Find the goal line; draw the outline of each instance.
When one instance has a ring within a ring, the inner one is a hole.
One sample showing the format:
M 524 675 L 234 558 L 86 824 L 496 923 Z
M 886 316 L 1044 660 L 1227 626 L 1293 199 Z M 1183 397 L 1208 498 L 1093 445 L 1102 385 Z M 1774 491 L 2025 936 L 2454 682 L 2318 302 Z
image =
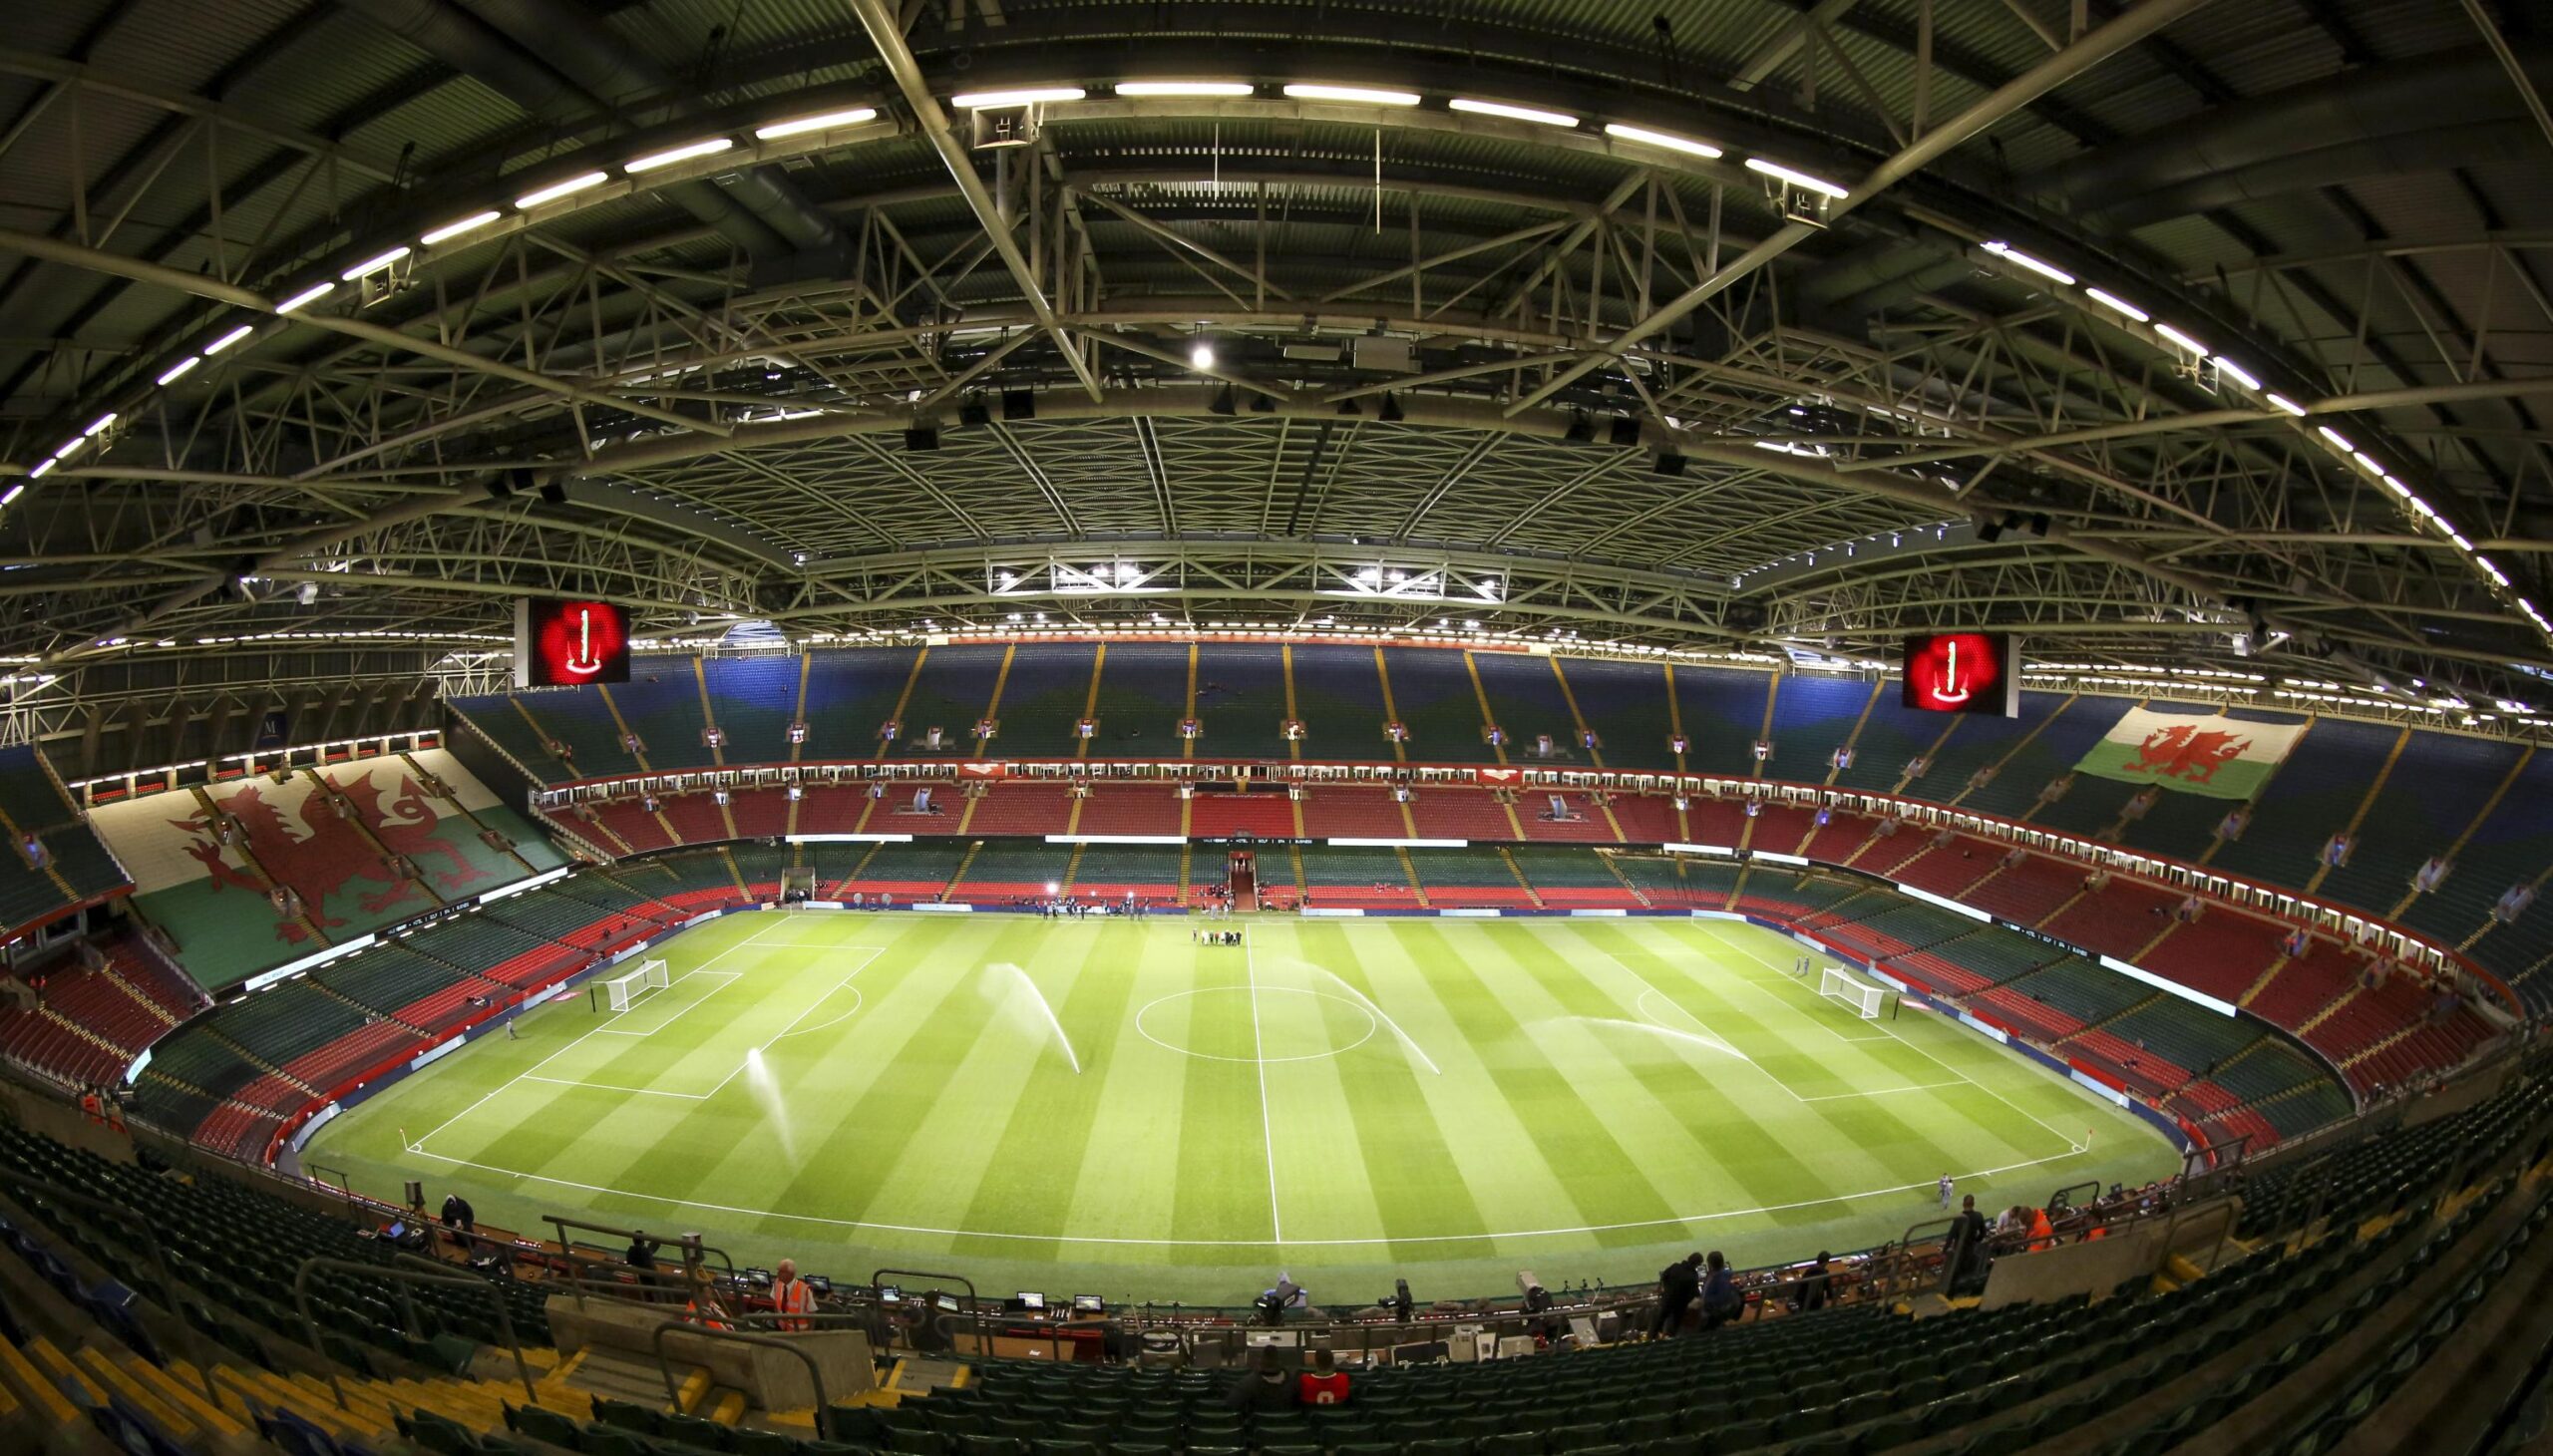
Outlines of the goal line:
M 654 992 L 670 988 L 668 963 L 660 958 L 645 959 L 635 970 L 594 982 L 588 986 L 589 1010 L 618 1013 L 627 1011 Z
M 1840 967 L 1827 966 L 1822 969 L 1819 991 L 1820 997 L 1839 1001 L 1852 1009 L 1862 1020 L 1877 1020 L 1885 1012 L 1894 1013 L 1895 996 L 1884 987 L 1867 984 Z

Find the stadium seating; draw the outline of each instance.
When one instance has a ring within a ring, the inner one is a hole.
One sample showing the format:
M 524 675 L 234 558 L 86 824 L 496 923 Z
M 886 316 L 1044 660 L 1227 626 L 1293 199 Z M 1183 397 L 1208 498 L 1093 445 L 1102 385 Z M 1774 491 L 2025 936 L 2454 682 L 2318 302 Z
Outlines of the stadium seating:
M 1432 907 L 1534 908 L 1539 900 L 1502 849 L 1420 849 L 1407 852 L 1410 866 Z
M 1140 722 L 1101 722 L 1100 735 L 1086 744 L 1075 735 L 1075 726 L 1092 702 L 1098 647 L 1088 643 L 1025 643 L 1013 650 L 1006 669 L 999 674 L 999 734 L 984 750 L 986 756 L 1005 758 L 1069 758 L 1102 756 L 1103 743 L 1121 742 L 1150 728 L 1154 743 L 1170 742 L 1167 726 Z
M 0 930 L 35 924 L 62 910 L 129 889 L 130 881 L 63 791 L 52 768 L 32 745 L 0 748 L 0 813 L 14 832 L 0 859 Z M 32 833 L 45 851 L 43 865 L 30 864 L 20 842 Z
M 1282 731 L 1287 702 L 1285 658 L 1289 648 L 1272 644 L 1200 643 L 1195 647 L 1197 680 L 1196 715 L 1205 729 L 1189 757 L 1282 759 L 1290 757 Z
M 1189 832 L 1193 838 L 1235 838 L 1287 839 L 1297 835 L 1294 803 L 1283 792 L 1224 793 L 1200 790 L 1189 803 Z
M 968 801 L 970 808 L 957 823 L 946 826 L 945 832 L 981 836 L 1016 835 L 1042 838 L 1046 834 L 1063 832 L 1071 817 L 1071 799 L 1068 787 L 1060 783 L 1022 783 L 981 784 L 981 795 Z
M 1762 674 L 1731 669 L 1676 665 L 1671 672 L 1676 715 L 1689 746 L 1680 766 L 1689 774 L 1752 776 L 1758 767 L 1752 747 L 1761 738 L 1773 680 Z
M 1389 788 L 1376 785 L 1322 785 L 1309 790 L 1301 804 L 1302 833 L 1313 838 L 1410 838 L 1409 821 Z
M 1418 903 L 1418 893 L 1401 850 L 1324 846 L 1302 848 L 1300 858 L 1304 882 L 1316 905 L 1337 907 L 1408 908 Z
M 897 761 L 948 761 L 979 753 L 973 729 L 992 709 L 996 681 L 1002 680 L 1005 648 L 967 645 L 928 648 L 921 653 L 897 693 L 903 708 L 899 737 L 885 747 L 884 758 Z M 1056 756 L 1068 752 L 1070 744 L 1055 740 L 1041 747 L 1024 747 L 1012 733 L 1007 690 L 996 743 L 1008 738 L 1011 756 Z M 864 727 L 874 736 L 893 712 Z M 930 747 L 927 730 L 941 729 L 940 746 Z
M 802 665 L 813 659 L 795 655 L 765 655 L 741 658 L 729 657 L 706 659 L 701 664 L 710 712 L 723 735 L 722 761 L 730 764 L 786 761 L 796 756 L 787 735 L 790 724 L 797 719 Z
M 1493 841 L 1515 840 L 1521 822 L 1530 814 L 1548 811 L 1548 804 L 1539 799 L 1515 806 L 1515 814 L 1490 791 L 1466 788 L 1431 788 L 1415 793 L 1409 807 L 1418 838 Z M 1314 790 L 1315 799 L 1326 791 Z
M 2325 842 L 2350 824 L 2376 785 L 2405 730 L 2331 718 L 2316 718 L 2259 795 L 2249 828 L 2240 840 L 2225 843 L 2211 863 L 2227 871 L 2301 887 L 2313 880 Z
M 1185 846 L 1093 844 L 1081 847 L 1070 861 L 1069 890 L 1077 898 L 1096 898 L 1118 901 L 1130 892 L 1145 902 L 1160 903 L 1176 898 L 1184 878 L 1183 868 L 1190 850 Z
M 1780 678 L 1774 698 L 1770 739 L 1774 748 L 1765 770 L 1768 777 L 1822 783 L 1835 770 L 1834 757 L 1852 738 L 1880 684 L 1817 674 L 1798 674 Z
M 2077 762 L 2121 716 L 2125 705 L 2115 700 L 2076 695 L 2062 700 L 2000 756 L 1994 777 L 1987 784 L 1959 793 L 1954 801 L 1963 807 L 2014 819 L 2029 818 L 2042 790 L 2051 782 L 2072 773 Z M 1937 766 L 1929 780 L 1930 792 L 1937 795 L 1949 787 Z M 1965 724 L 1953 742 L 1969 732 Z
M 918 654 L 912 648 L 893 647 L 853 651 L 805 653 L 801 658 L 805 680 L 803 717 L 809 733 L 797 756 L 802 763 L 875 759 L 888 746 L 878 737 L 880 727 L 894 716 Z
M 1071 858 L 1071 847 L 1045 844 L 1041 841 L 979 840 L 948 888 L 949 899 L 987 898 L 997 900 L 1029 899 L 1053 893 L 1047 887 L 1060 885 Z
M 1385 709 L 1378 654 L 1375 648 L 1325 644 L 1293 646 L 1291 674 L 1298 716 L 1307 726 L 1307 736 L 1299 746 L 1303 757 L 1317 759 L 1388 759 L 1394 755 L 1382 727 L 1392 716 Z M 1406 746 L 1411 760 L 1435 761 L 1440 750 L 1449 759 L 1457 755 L 1454 747 L 1413 742 Z
M 1097 784 L 1068 821 L 1071 832 L 1083 835 L 1122 835 L 1177 836 L 1182 832 L 1182 803 L 1175 789 L 1167 785 Z
M 1635 771 L 1672 771 L 1675 766 L 1663 668 L 1655 663 L 1584 658 L 1555 659 L 1585 722 L 1600 737 L 1596 756 L 1607 769 Z

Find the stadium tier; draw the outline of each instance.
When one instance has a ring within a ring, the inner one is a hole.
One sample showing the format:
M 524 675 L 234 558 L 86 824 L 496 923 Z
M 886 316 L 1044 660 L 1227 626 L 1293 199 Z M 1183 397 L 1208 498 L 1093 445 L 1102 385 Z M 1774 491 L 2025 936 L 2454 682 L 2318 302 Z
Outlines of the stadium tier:
M 0 875 L 0 930 L 12 937 L 69 913 L 80 907 L 130 892 L 132 882 L 66 793 L 51 764 L 32 746 L 22 744 L 0 749 L 0 829 L 7 831 L 9 854 Z

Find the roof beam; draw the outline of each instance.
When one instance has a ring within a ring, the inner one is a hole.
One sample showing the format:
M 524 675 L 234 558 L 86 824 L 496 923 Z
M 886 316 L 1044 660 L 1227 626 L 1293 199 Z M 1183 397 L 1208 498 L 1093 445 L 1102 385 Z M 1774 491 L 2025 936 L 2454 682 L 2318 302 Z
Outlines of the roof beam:
M 1084 390 L 1095 403 L 1104 397 L 1102 388 L 1077 343 L 1065 331 L 1054 308 L 991 195 L 922 75 L 917 60 L 904 36 L 900 18 L 885 0 L 850 1 L 927 140 L 939 156 L 1037 321 L 1056 346 Z

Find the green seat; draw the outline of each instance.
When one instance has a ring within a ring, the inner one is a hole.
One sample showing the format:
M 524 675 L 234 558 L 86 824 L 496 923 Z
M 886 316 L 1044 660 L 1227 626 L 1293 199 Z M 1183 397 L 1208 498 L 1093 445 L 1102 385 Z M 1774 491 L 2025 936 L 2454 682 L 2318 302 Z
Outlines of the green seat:
M 734 1428 L 720 1422 L 689 1414 L 669 1413 L 660 1417 L 658 1434 L 702 1450 L 722 1452 L 730 1450 L 729 1439 Z
M 1773 1442 L 1771 1423 L 1763 1419 L 1747 1419 L 1721 1426 L 1711 1436 L 1708 1448 L 1712 1454 L 1750 1452 L 1765 1448 Z
M 537 1406 L 516 1407 L 510 1404 L 503 1407 L 506 1426 L 531 1438 L 573 1450 L 579 1449 L 582 1425 L 570 1417 Z
M 591 1424 L 584 1427 L 579 1447 L 585 1456 L 652 1456 L 653 1448 L 646 1440 L 631 1431 L 610 1425 Z
M 643 1405 L 597 1396 L 591 1401 L 595 1420 L 615 1427 L 644 1434 L 652 1434 L 658 1429 L 659 1417 L 656 1411 Z
M 783 1433 L 739 1427 L 731 1430 L 730 1447 L 739 1456 L 801 1456 L 801 1442 Z

